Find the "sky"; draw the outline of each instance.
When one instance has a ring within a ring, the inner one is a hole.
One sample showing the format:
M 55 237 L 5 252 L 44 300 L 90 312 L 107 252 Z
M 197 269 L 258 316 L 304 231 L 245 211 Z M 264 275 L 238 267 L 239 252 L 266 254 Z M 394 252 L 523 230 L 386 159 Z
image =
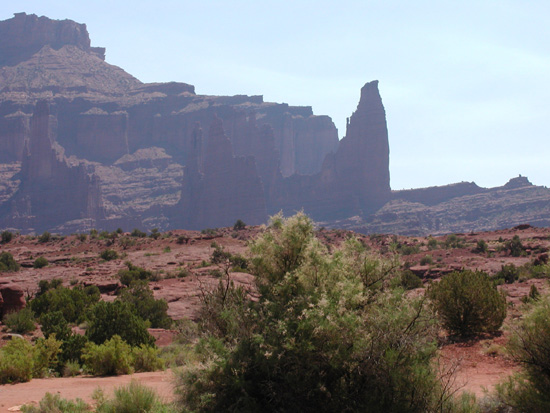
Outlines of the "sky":
M 379 80 L 379 88 L 386 111 L 390 145 L 390 173 L 392 189 L 417 188 L 471 180 L 484 187 L 500 186 L 519 174 L 526 176 L 536 185 L 550 186 L 550 124 L 550 0 L 513 1 L 379 0 L 346 1 L 266 0 L 169 0 L 145 1 L 3 0 L 0 4 L 0 20 L 11 18 L 17 11 L 86 23 L 94 46 L 107 47 L 106 61 L 121 67 L 144 82 L 180 81 L 194 85 L 197 93 L 213 95 L 263 95 L 265 101 L 311 106 L 316 115 L 329 115 L 337 126 L 340 138 L 344 137 L 346 120 L 356 108 L 362 85 L 372 80 Z

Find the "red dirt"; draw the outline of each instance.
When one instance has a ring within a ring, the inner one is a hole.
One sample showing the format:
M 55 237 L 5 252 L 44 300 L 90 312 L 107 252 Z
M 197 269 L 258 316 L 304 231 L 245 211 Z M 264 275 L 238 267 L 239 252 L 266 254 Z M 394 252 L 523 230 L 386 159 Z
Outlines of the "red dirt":
M 57 394 L 66 399 L 73 399 L 80 398 L 89 403 L 93 402 L 91 396 L 95 389 L 100 388 L 104 390 L 107 396 L 111 396 L 115 387 L 129 384 L 133 379 L 155 390 L 164 401 L 172 401 L 174 397 L 171 371 L 167 371 L 144 373 L 112 377 L 85 377 L 42 379 L 34 379 L 29 382 L 11 385 L 0 385 L 0 412 L 20 411 L 19 407 L 24 404 L 37 404 L 43 398 L 46 393 Z

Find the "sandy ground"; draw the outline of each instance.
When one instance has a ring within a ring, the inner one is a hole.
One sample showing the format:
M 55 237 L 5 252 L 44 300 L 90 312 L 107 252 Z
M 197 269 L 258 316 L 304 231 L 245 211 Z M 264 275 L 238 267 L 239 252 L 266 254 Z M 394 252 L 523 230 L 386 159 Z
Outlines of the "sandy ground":
M 71 399 L 80 398 L 87 402 L 92 402 L 92 394 L 96 388 L 101 387 L 108 396 L 112 396 L 114 387 L 129 384 L 132 380 L 136 380 L 155 390 L 160 397 L 167 402 L 173 400 L 173 378 L 171 370 L 157 372 L 139 373 L 131 375 L 108 377 L 82 377 L 68 378 L 34 379 L 29 382 L 11 385 L 0 385 L 0 412 L 20 411 L 20 405 L 31 403 L 36 404 L 43 398 L 46 393 L 59 394 L 62 398 Z

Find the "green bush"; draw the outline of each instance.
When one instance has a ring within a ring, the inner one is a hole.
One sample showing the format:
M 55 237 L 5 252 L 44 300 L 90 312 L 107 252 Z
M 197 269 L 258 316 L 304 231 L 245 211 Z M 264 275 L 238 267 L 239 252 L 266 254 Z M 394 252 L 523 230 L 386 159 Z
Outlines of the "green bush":
M 147 281 L 138 280 L 136 281 L 132 281 L 129 287 L 123 290 L 119 298 L 120 301 L 128 303 L 133 309 L 134 313 L 143 319 L 150 322 L 151 327 L 156 328 L 163 328 L 168 329 L 172 324 L 172 319 L 167 315 L 168 305 L 166 301 L 162 299 L 154 299 L 153 293 L 149 287 Z
M 96 396 L 98 413 L 165 413 L 176 412 L 168 406 L 163 404 L 155 392 L 150 388 L 133 380 L 128 386 L 123 386 L 119 387 L 114 390 L 114 398 L 111 400 L 106 400 L 102 395 L 98 397 Z
M 11 242 L 11 241 L 13 238 L 13 233 L 10 233 L 12 232 L 6 230 L 1 233 L 1 239 L 0 237 L 1 243 L 5 244 Z
M 82 400 L 78 398 L 74 401 L 63 399 L 58 394 L 54 395 L 50 393 L 46 393 L 37 406 L 29 405 L 25 405 L 21 407 L 21 411 L 25 413 L 84 413 L 90 411 L 90 406 L 88 405 Z
M 136 228 L 129 234 L 133 237 L 141 238 L 145 238 L 147 235 L 146 233 Z
M 438 246 L 438 241 L 434 238 L 430 236 L 429 238 L 428 236 L 428 240 L 427 244 L 429 249 L 432 250 L 437 248 Z
M 82 371 L 80 364 L 76 361 L 69 361 L 64 365 L 62 373 L 63 377 L 74 377 L 80 375 Z
M 151 231 L 150 237 L 156 240 L 156 239 L 160 238 L 162 234 L 159 232 L 158 228 L 153 228 Z
M 83 321 L 87 309 L 99 301 L 100 295 L 99 290 L 96 285 L 83 288 L 79 285 L 71 289 L 59 285 L 55 288 L 48 288 L 48 285 L 42 284 L 41 291 L 44 287 L 45 292 L 37 294 L 36 298 L 30 301 L 30 306 L 38 318 L 50 312 L 60 311 L 67 322 L 72 323 Z
M 58 368 L 59 362 L 58 356 L 61 351 L 62 342 L 58 340 L 53 335 L 45 339 L 42 338 L 38 339 L 34 347 L 33 377 L 46 377 L 52 374 L 52 372 Z
M 46 243 L 51 241 L 52 240 L 52 236 L 49 232 L 45 231 L 43 234 L 38 237 L 38 242 L 41 243 Z
M 510 255 L 514 257 L 518 257 L 522 255 L 524 251 L 524 248 L 518 235 L 514 235 L 514 237 L 508 243 L 507 241 L 506 247 L 510 253 Z
M 132 348 L 132 361 L 133 367 L 136 372 L 145 372 L 162 370 L 164 366 L 164 362 L 159 356 L 158 349 L 149 346 L 141 345 L 141 346 Z
M 483 240 L 478 240 L 476 246 L 476 247 L 474 250 L 474 252 L 481 253 L 486 253 L 488 250 L 488 244 Z
M 87 343 L 83 351 L 82 358 L 88 371 L 94 375 L 106 376 L 110 375 L 129 374 L 133 372 L 131 354 L 131 346 L 127 343 L 118 335 L 113 335 L 110 339 L 99 345 L 92 342 Z
M 494 275 L 494 279 L 500 280 L 501 278 L 505 283 L 509 284 L 513 283 L 519 279 L 520 273 L 520 269 L 513 264 L 510 264 L 501 266 L 501 270 Z
M 113 260 L 118 258 L 118 253 L 114 250 L 110 249 L 106 249 L 100 253 L 100 258 L 101 258 L 106 261 L 108 261 Z
M 7 252 L 2 252 L 0 255 L 0 272 L 10 272 L 19 271 L 20 267 L 20 265 L 16 262 L 11 253 Z
M 90 311 L 88 328 L 86 331 L 86 335 L 89 340 L 97 344 L 101 344 L 117 335 L 132 346 L 138 346 L 142 344 L 154 346 L 155 340 L 148 332 L 144 320 L 135 314 L 130 304 L 118 300 L 114 302 L 98 302 Z
M 6 326 L 12 331 L 19 334 L 25 334 L 32 331 L 36 329 L 34 314 L 30 308 L 27 307 L 17 312 L 9 313 L 5 315 L 3 321 Z
M 463 238 L 459 237 L 455 234 L 451 234 L 449 235 L 448 235 L 445 241 L 445 246 L 447 249 L 452 248 L 464 248 L 466 240 Z
M 401 273 L 400 281 L 401 285 L 401 286 L 407 290 L 409 290 L 423 287 L 422 279 L 415 274 L 411 271 L 410 270 L 406 270 Z
M 461 271 L 452 273 L 442 278 L 440 282 L 433 283 L 428 290 L 428 295 L 431 299 L 434 307 L 443 325 L 449 332 L 463 336 L 473 335 L 484 332 L 496 332 L 501 326 L 506 315 L 506 301 L 503 295 L 499 293 L 485 272 Z
M 431 255 L 425 255 L 420 261 L 420 265 L 428 265 L 433 264 L 433 259 Z
M 177 390 L 183 411 L 259 411 L 272 412 L 295 411 L 328 411 L 421 412 L 442 410 L 441 401 L 445 399 L 433 368 L 433 358 L 437 352 L 435 319 L 422 299 L 410 297 L 400 289 L 390 290 L 391 278 L 396 276 L 397 263 L 372 256 L 358 240 L 348 239 L 342 249 L 331 254 L 314 235 L 313 224 L 303 213 L 288 219 L 277 216 L 273 217 L 270 226 L 251 246 L 251 269 L 260 295 L 258 301 L 252 302 L 239 294 L 239 289 L 226 279 L 222 280 L 215 294 L 217 311 L 212 312 L 214 323 L 204 323 L 203 337 L 194 349 L 202 361 L 179 374 Z M 224 329 L 220 329 L 216 320 L 225 321 Z
M 37 257 L 39 258 L 36 258 L 33 264 L 33 268 L 38 269 L 45 267 L 49 264 L 48 260 L 46 258 L 42 257 Z
M 236 231 L 240 230 L 244 230 L 246 228 L 246 224 L 240 219 L 238 219 L 235 223 L 233 227 L 233 230 L 237 230 Z
M 0 349 L 0 384 L 23 382 L 31 380 L 34 366 L 34 350 L 31 344 L 25 340 L 17 337 L 15 337 Z
M 124 285 L 129 286 L 133 281 L 140 280 L 151 280 L 153 277 L 153 273 L 140 267 L 134 266 L 130 261 L 125 262 L 128 269 L 119 270 L 118 275 L 120 282 Z
M 522 365 L 523 371 L 519 374 L 512 377 L 498 388 L 499 394 L 506 404 L 521 412 L 545 412 L 550 410 L 550 300 L 549 295 L 541 298 L 534 305 L 533 309 L 523 318 L 515 329 L 507 347 L 510 354 L 514 360 Z

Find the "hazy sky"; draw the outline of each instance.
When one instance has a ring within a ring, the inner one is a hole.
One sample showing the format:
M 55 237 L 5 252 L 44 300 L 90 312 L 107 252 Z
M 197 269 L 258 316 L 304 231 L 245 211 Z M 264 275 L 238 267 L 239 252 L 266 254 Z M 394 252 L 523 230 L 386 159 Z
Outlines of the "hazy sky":
M 399 1 L 323 1 L 165 0 L 149 1 L 1 0 L 0 19 L 11 18 L 14 12 L 27 12 L 59 19 L 68 18 L 87 25 L 94 46 L 107 47 L 107 61 L 123 68 L 144 82 L 179 81 L 193 84 L 199 94 L 232 95 L 238 94 L 263 95 L 265 100 L 313 107 L 314 113 L 330 115 L 338 128 L 340 139 L 345 133 L 345 120 L 356 109 L 362 84 L 378 78 L 389 128 L 391 185 L 393 189 L 420 187 L 472 180 L 482 186 L 499 186 L 518 174 L 527 175 L 534 184 L 550 186 L 550 142 L 548 138 L 550 114 L 550 0 L 510 1 L 442 1 L 403 0 Z

